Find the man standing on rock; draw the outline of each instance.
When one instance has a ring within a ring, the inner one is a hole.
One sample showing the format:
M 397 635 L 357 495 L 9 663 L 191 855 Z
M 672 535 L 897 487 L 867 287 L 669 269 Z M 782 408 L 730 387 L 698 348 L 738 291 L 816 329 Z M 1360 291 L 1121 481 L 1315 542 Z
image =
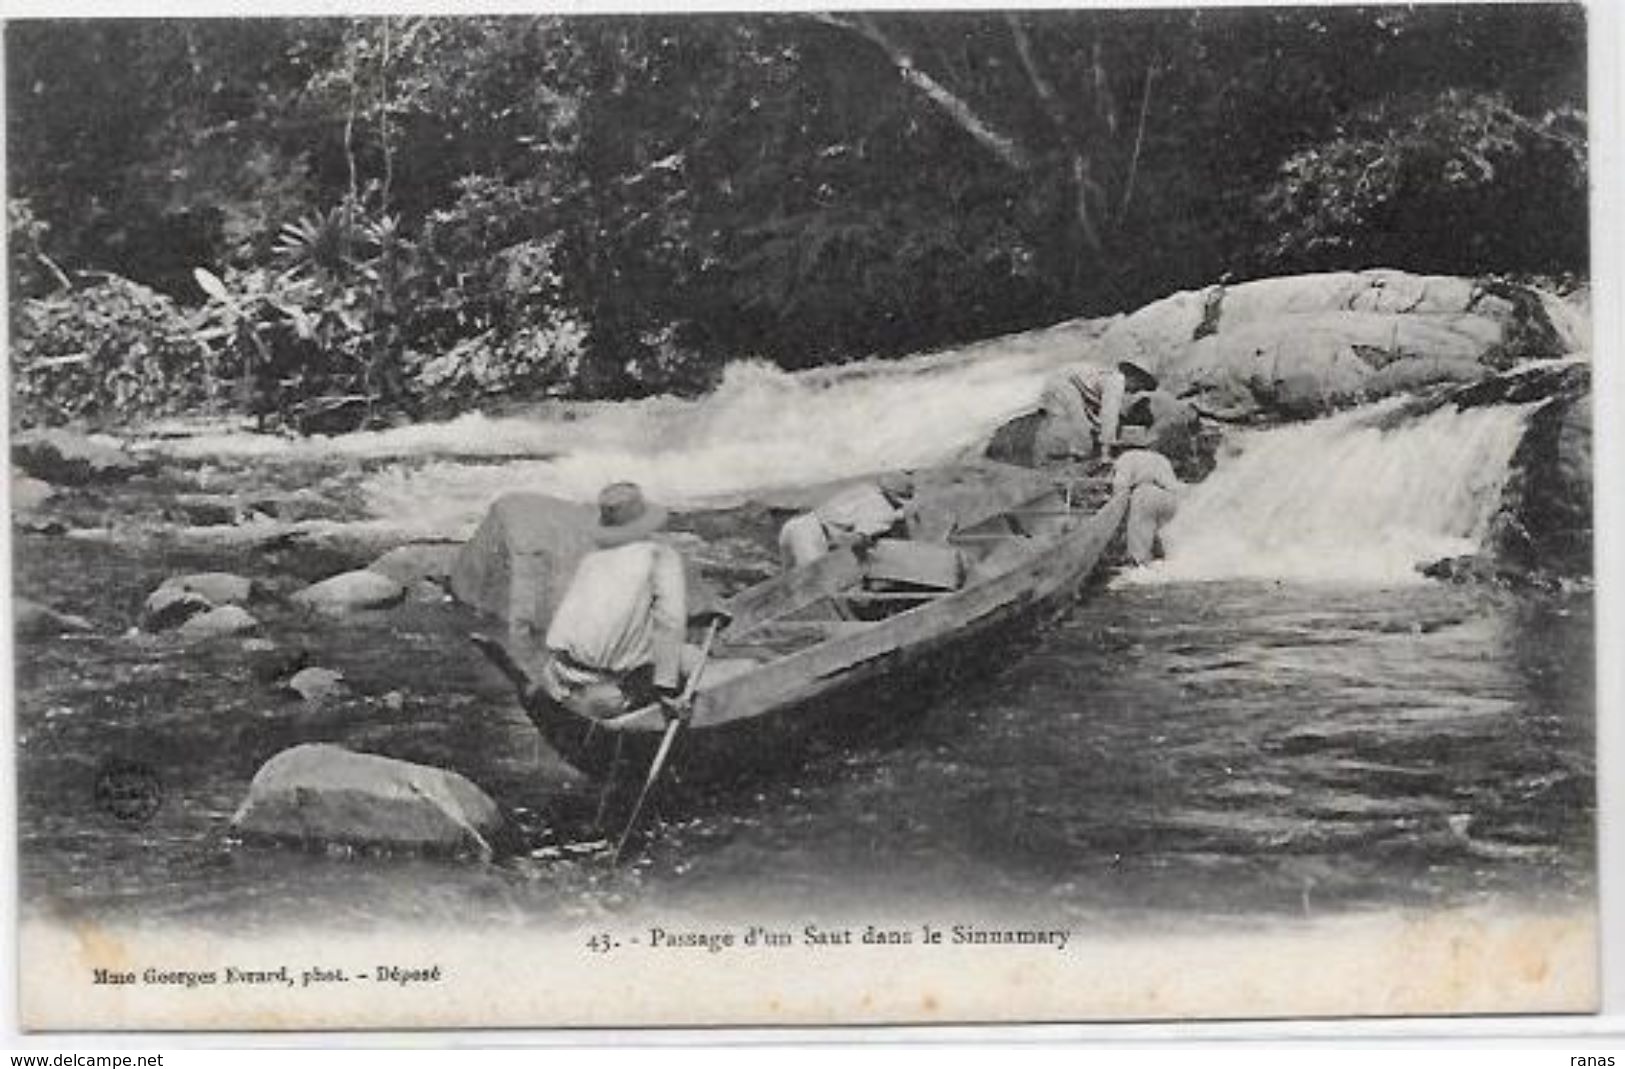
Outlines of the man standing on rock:
M 683 561 L 676 549 L 652 537 L 665 526 L 667 511 L 647 500 L 635 483 L 613 483 L 599 496 L 599 519 L 591 534 L 597 548 L 582 558 L 546 632 L 547 655 L 539 686 L 558 703 L 583 715 L 604 719 L 657 700 L 670 705 L 678 700 L 684 676 L 698 664 L 699 650 L 685 645 L 688 594 Z
M 1128 554 L 1135 565 L 1150 564 L 1158 554 L 1160 533 L 1177 511 L 1178 497 L 1186 486 L 1177 477 L 1167 456 L 1150 450 L 1137 449 L 1124 452 L 1116 460 L 1113 471 L 1112 494 L 1130 493 L 1126 537 Z

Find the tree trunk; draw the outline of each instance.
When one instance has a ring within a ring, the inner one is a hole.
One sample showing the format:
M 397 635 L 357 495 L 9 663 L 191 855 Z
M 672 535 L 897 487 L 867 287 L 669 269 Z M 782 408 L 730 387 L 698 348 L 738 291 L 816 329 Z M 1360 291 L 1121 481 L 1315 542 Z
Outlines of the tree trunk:
M 848 18 L 830 14 L 810 13 L 808 17 L 820 23 L 859 35 L 883 51 L 902 79 L 918 91 L 1006 167 L 1017 172 L 1028 172 L 1032 167 L 1032 162 L 1026 151 L 1012 138 L 1000 132 L 984 119 L 962 98 L 917 66 L 909 54 L 893 42 L 869 19 L 861 14 Z

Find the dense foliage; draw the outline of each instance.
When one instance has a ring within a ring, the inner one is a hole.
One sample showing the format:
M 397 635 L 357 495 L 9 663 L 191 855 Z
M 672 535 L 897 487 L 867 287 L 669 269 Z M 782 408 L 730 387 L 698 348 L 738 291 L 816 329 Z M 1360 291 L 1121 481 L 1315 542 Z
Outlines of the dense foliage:
M 14 384 L 27 419 L 105 419 L 213 402 L 308 427 L 454 409 L 497 395 L 603 395 L 706 388 L 729 359 L 754 355 L 791 367 L 939 345 L 1078 315 L 1128 309 L 1177 288 L 1289 270 L 1377 266 L 1470 273 L 1586 273 L 1585 11 L 1569 5 L 671 16 L 11 22 L 6 37 Z

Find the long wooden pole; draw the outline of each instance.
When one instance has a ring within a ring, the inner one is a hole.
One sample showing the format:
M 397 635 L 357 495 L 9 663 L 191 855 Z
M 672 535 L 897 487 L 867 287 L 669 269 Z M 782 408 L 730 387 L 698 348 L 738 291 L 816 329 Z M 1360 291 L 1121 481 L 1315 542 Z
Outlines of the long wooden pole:
M 686 717 L 674 717 L 667 726 L 630 817 L 616 845 L 610 863 L 616 866 L 636 824 L 647 797 L 662 771 L 676 737 Z M 696 665 L 679 700 L 684 707 L 692 705 L 701 677 L 708 662 L 713 644 L 721 623 L 721 618 L 713 618 L 709 625 Z

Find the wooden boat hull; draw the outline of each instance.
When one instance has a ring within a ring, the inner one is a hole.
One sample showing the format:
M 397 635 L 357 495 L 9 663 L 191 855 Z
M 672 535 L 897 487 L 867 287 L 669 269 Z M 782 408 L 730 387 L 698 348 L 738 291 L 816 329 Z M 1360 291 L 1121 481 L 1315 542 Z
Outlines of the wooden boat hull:
M 1066 610 L 1096 568 L 1121 524 L 1128 501 L 1121 496 L 1010 570 L 862 628 L 764 664 L 761 668 L 700 691 L 691 721 L 681 733 L 670 760 L 671 777 L 681 783 L 749 776 L 797 761 L 819 744 L 845 745 L 879 738 L 906 725 L 945 685 L 971 671 L 985 672 L 1031 627 Z M 652 707 L 605 723 L 578 715 L 538 694 L 525 709 L 546 740 L 566 761 L 590 775 L 602 777 L 620 768 L 646 769 L 665 727 L 661 713 Z M 730 630 L 753 625 L 748 591 Z M 832 554 L 826 566 L 832 571 L 857 566 Z

